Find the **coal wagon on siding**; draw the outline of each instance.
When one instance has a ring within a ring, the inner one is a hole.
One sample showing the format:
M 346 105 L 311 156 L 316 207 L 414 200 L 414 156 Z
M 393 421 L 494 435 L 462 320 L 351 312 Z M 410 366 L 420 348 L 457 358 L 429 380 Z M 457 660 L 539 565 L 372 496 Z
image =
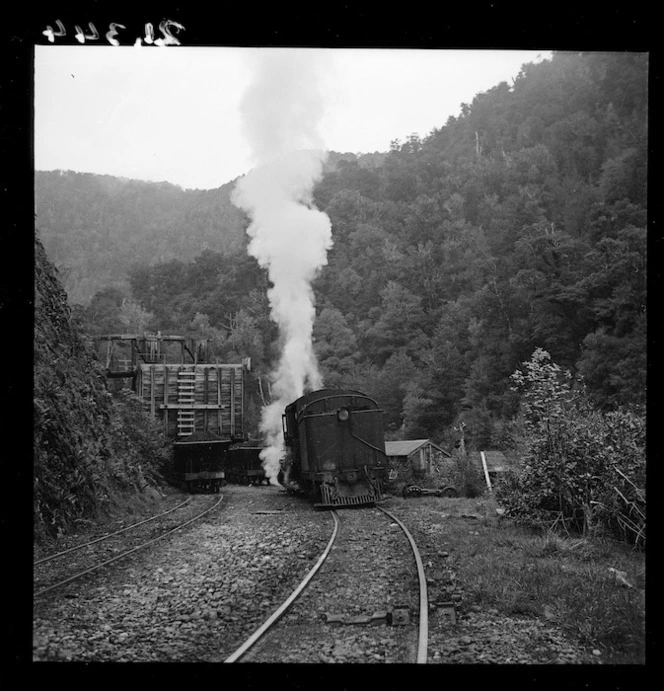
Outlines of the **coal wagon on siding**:
M 285 470 L 286 482 L 295 482 L 310 496 L 318 507 L 337 507 L 371 505 L 384 498 L 384 484 L 387 472 L 382 411 L 374 400 L 359 391 L 343 389 L 322 389 L 302 396 L 286 407 L 283 417 L 284 440 L 289 455 Z
M 137 392 L 150 415 L 163 423 L 165 435 L 174 440 L 174 478 L 191 490 L 201 489 L 217 491 L 224 477 L 224 469 L 228 451 L 232 443 L 243 440 L 244 398 L 244 378 L 245 366 L 241 364 L 154 364 L 140 363 L 138 372 Z
M 208 339 L 191 339 L 179 336 L 125 334 L 96 337 L 105 342 L 107 376 L 112 379 L 131 378 L 133 389 L 142 401 L 145 410 L 163 425 L 164 434 L 174 442 L 174 480 L 190 491 L 218 491 L 224 479 L 227 454 L 230 445 L 244 440 L 244 409 L 245 373 L 250 367 L 250 360 L 234 364 L 209 363 Z
M 264 482 L 269 485 L 269 480 L 267 479 L 260 454 L 264 447 L 248 446 L 232 446 L 227 453 L 225 471 L 227 482 L 235 483 L 243 485 L 260 485 Z

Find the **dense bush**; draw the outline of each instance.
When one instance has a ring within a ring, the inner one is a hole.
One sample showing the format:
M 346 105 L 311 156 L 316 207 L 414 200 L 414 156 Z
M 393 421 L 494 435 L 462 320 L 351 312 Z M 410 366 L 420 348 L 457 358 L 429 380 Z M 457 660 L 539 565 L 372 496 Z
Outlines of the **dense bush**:
M 41 242 L 36 241 L 35 261 L 34 416 L 33 501 L 35 537 L 56 536 L 70 529 L 76 520 L 94 518 L 103 508 L 111 506 L 119 494 L 140 492 L 161 482 L 161 472 L 168 459 L 168 445 L 162 433 L 141 409 L 139 402 L 131 392 L 123 391 L 114 396 L 106 390 L 103 368 L 83 342 L 54 268 L 45 255 Z
M 106 464 L 111 476 L 121 486 L 143 490 L 146 486 L 158 484 L 162 481 L 170 460 L 170 444 L 164 436 L 161 427 L 144 412 L 140 399 L 130 389 L 123 389 L 113 396 L 113 412 L 112 421 L 108 431 L 109 457 Z
M 513 378 L 522 394 L 522 412 L 526 421 L 527 436 L 524 466 L 498 487 L 498 497 L 514 518 L 550 526 L 557 525 L 571 531 L 593 534 L 603 533 L 620 538 L 640 548 L 645 547 L 646 536 L 645 453 L 645 422 L 642 416 L 630 411 L 600 412 L 591 407 L 580 382 L 574 383 L 570 375 L 551 362 L 549 354 L 539 348 L 525 367 L 525 373 L 517 372 Z

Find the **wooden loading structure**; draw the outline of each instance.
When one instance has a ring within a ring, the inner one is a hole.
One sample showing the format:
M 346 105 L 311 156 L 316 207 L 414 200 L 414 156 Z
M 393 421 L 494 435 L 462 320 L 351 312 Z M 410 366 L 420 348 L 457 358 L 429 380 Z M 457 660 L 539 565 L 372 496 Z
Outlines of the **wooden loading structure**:
M 107 378 L 132 378 L 132 388 L 142 400 L 144 408 L 153 418 L 162 422 L 166 435 L 170 438 L 183 441 L 197 433 L 209 433 L 228 442 L 244 440 L 244 374 L 251 367 L 249 358 L 235 364 L 209 363 L 209 339 L 196 339 L 159 334 L 113 334 L 94 337 L 104 352 Z
M 243 440 L 244 382 L 244 366 L 240 364 L 140 364 L 138 371 L 136 390 L 144 405 L 152 417 L 163 422 L 165 432 L 169 437 L 181 439 L 202 431 L 209 432 L 219 437 L 231 440 Z

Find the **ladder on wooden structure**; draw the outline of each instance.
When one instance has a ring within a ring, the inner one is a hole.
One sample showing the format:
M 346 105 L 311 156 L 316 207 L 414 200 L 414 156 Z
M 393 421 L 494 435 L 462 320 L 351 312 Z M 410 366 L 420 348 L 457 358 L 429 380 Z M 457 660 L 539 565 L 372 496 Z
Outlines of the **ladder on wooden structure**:
M 179 370 L 177 374 L 178 400 L 178 405 L 189 405 L 193 406 L 195 402 L 195 386 L 196 372 L 193 370 Z M 193 434 L 195 430 L 195 409 L 184 409 L 180 408 L 178 411 L 178 436 L 189 436 Z

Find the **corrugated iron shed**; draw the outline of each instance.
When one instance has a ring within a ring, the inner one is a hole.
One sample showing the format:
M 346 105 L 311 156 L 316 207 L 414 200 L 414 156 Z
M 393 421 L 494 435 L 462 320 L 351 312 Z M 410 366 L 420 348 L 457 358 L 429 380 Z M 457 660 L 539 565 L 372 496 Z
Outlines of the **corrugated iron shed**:
M 385 442 L 385 452 L 388 457 L 395 456 L 407 457 L 424 445 L 430 446 L 441 452 L 446 456 L 450 457 L 452 455 L 440 447 L 429 439 L 420 439 L 418 440 L 388 441 Z
M 428 441 L 427 439 L 422 439 L 418 440 L 390 441 L 385 441 L 385 451 L 387 456 L 404 456 L 406 457 L 418 449 Z

